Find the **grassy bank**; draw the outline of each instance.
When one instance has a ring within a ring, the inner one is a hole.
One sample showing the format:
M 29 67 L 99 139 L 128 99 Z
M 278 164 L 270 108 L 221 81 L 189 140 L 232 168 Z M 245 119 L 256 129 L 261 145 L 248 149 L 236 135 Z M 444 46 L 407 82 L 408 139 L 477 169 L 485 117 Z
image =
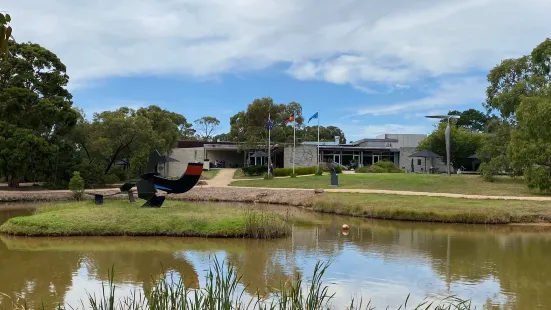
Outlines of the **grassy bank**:
M 0 227 L 0 232 L 16 235 L 35 236 L 94 236 L 117 235 L 148 236 L 181 236 L 226 237 L 273 238 L 285 236 L 290 232 L 287 224 L 282 217 L 269 213 L 262 213 L 241 208 L 233 208 L 226 205 L 218 206 L 185 203 L 176 201 L 167 201 L 162 208 L 140 208 L 141 203 L 130 204 L 126 201 L 106 200 L 105 205 L 97 206 L 92 202 L 79 202 L 48 204 L 38 209 L 34 215 L 14 218 L 9 220 Z
M 80 308 L 98 310 L 115 310 L 154 309 L 158 310 L 171 309 L 209 310 L 213 309 L 224 310 L 239 309 L 284 310 L 288 309 L 305 310 L 345 309 L 354 310 L 373 310 L 369 302 L 351 299 L 349 304 L 337 307 L 331 303 L 335 296 L 323 282 L 323 277 L 330 264 L 318 262 L 315 267 L 310 281 L 304 281 L 300 275 L 290 279 L 278 288 L 274 288 L 274 293 L 270 296 L 247 296 L 244 289 L 240 285 L 242 278 L 232 266 L 219 263 L 216 258 L 206 274 L 204 288 L 198 289 L 187 287 L 180 276 L 176 280 L 165 274 L 155 279 L 149 289 L 144 292 L 133 292 L 130 296 L 119 298 L 115 281 L 115 267 L 109 270 L 108 281 L 103 287 L 99 296 L 88 294 L 87 298 L 80 301 L 80 305 L 61 305 L 55 308 L 60 310 Z M 426 300 L 412 309 L 441 310 L 467 310 L 472 308 L 470 301 L 453 298 L 446 298 L 439 301 Z M 404 296 L 404 303 L 397 309 L 407 309 L 409 296 Z M 20 305 L 15 303 L 11 306 L 15 309 L 27 309 L 27 305 Z
M 394 173 L 382 174 L 374 173 L 372 174 L 343 174 L 339 175 L 339 188 L 364 189 L 374 189 L 408 191 L 433 192 L 479 195 L 510 196 L 528 196 L 535 195 L 527 187 L 521 179 L 514 179 L 507 177 L 498 177 L 495 182 L 486 182 L 480 176 L 470 175 L 439 175 L 417 174 Z M 231 184 L 235 186 L 283 188 L 330 188 L 330 178 L 328 174 L 321 176 L 310 176 L 298 178 L 284 178 L 268 180 L 242 181 L 236 181 Z
M 486 200 L 435 197 L 366 194 L 344 193 L 326 193 L 326 194 L 308 199 L 304 205 L 318 212 L 382 219 L 434 222 L 455 223 L 490 224 L 527 223 L 551 223 L 551 202 L 547 201 Z

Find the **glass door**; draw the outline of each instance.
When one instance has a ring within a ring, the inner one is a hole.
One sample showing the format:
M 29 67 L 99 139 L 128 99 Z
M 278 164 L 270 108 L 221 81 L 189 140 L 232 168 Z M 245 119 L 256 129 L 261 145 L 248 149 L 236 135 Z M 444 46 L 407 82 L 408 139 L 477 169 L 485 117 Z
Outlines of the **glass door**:
M 380 155 L 373 155 L 373 164 L 378 163 L 376 162 L 380 161 Z
M 339 154 L 334 154 L 333 159 L 335 163 L 337 163 L 341 164 L 341 155 Z

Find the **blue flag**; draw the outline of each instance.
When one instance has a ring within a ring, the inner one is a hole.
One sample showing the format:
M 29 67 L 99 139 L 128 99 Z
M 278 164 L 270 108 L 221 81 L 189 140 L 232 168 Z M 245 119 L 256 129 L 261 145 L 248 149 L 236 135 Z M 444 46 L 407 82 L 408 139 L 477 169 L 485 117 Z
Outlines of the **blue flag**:
M 313 119 L 317 119 L 318 117 L 318 112 L 317 112 L 309 118 L 308 123 Z
M 271 119 L 268 119 L 268 128 L 271 132 L 273 125 Z

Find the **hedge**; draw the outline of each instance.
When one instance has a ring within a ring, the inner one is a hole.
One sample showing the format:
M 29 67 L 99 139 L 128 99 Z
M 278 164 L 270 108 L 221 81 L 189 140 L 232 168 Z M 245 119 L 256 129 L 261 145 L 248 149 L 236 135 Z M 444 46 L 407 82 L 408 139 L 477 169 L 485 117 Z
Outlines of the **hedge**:
M 268 172 L 268 167 L 263 165 L 258 165 L 254 166 L 244 167 L 242 169 L 243 173 L 247 176 L 255 176 L 262 175 Z
M 304 175 L 315 174 L 317 168 L 315 167 L 295 167 L 295 174 L 298 175 Z M 286 176 L 291 176 L 293 172 L 293 168 L 276 168 L 274 171 L 274 175 L 277 177 Z
M 370 166 L 364 166 L 359 168 L 354 171 L 357 173 L 401 173 L 405 172 L 403 170 L 398 168 L 394 163 L 387 160 L 382 160 Z

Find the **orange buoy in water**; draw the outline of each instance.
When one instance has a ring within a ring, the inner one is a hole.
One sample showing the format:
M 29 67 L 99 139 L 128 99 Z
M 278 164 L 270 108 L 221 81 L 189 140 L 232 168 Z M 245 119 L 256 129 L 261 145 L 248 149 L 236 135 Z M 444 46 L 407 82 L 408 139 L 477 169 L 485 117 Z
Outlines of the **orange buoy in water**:
M 343 224 L 342 227 L 343 230 L 348 230 L 349 228 L 350 227 L 346 224 Z

